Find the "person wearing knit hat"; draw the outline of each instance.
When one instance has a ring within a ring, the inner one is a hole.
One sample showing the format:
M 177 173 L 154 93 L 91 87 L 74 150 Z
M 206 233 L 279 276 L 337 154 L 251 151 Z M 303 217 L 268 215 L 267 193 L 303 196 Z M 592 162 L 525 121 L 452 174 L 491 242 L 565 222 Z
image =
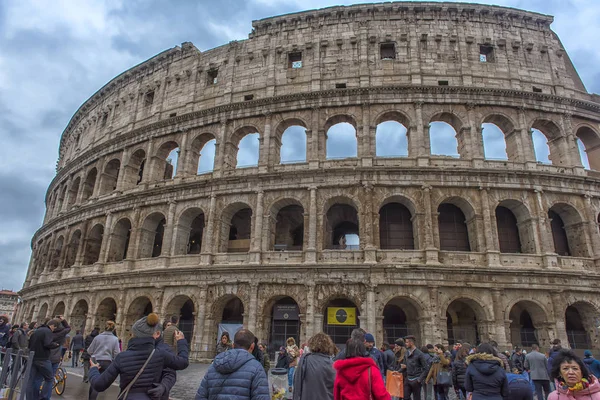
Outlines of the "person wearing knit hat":
M 107 369 L 101 375 L 98 369 L 98 364 L 90 362 L 89 383 L 96 391 L 102 392 L 109 388 L 116 378 L 120 376 L 119 384 L 122 392 L 128 392 L 124 397 L 128 400 L 134 400 L 163 399 L 167 388 L 161 381 L 162 374 L 165 367 L 175 370 L 185 369 L 189 365 L 188 356 L 188 344 L 184 337 L 183 333 L 179 331 L 175 333 L 178 352 L 177 356 L 157 347 L 155 341 L 160 337 L 162 329 L 157 314 L 153 313 L 134 322 L 131 331 L 134 337 L 129 340 L 127 350 L 119 353 Z M 135 379 L 139 371 L 143 372 Z
M 383 378 L 385 379 L 386 374 L 387 370 L 383 354 L 375 345 L 375 340 L 374 336 L 370 333 L 365 333 L 365 345 L 367 354 L 374 360 L 378 367 Z

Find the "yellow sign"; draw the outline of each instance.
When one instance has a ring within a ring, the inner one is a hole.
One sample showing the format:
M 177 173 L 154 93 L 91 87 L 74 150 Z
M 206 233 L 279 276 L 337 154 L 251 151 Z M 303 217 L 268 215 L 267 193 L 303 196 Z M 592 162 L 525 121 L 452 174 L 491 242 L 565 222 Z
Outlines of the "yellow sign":
M 356 326 L 356 308 L 329 307 L 327 310 L 327 325 L 333 325 Z

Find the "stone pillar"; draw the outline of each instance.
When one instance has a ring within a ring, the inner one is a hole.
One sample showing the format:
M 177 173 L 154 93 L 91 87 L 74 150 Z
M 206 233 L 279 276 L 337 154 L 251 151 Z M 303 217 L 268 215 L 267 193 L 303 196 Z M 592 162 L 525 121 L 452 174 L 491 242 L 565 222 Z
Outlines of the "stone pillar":
M 215 145 L 215 157 L 213 171 L 213 177 L 220 177 L 224 171 L 225 165 L 225 144 L 228 140 L 228 131 L 227 127 L 228 123 L 226 119 L 220 123 L 219 131 Z
M 309 164 L 309 168 L 313 169 L 317 169 L 319 166 L 319 161 L 321 157 L 319 142 L 322 139 L 319 137 L 322 133 L 320 126 L 320 107 L 313 107 L 312 111 L 311 120 L 311 125 L 310 134 L 309 131 L 306 132 L 308 140 L 307 147 L 307 160 Z
M 202 349 L 203 336 L 204 332 L 204 328 L 206 317 L 207 301 L 206 301 L 208 289 L 206 285 L 199 285 L 198 310 L 196 314 L 196 318 L 194 330 L 193 350 L 193 357 L 197 359 Z
M 77 251 L 75 261 L 75 265 L 80 266 L 82 263 L 85 250 L 85 243 L 86 243 L 89 224 L 89 220 L 87 220 L 82 224 L 81 229 L 81 235 L 80 240 Z
M 177 203 L 175 200 L 171 200 L 168 202 L 169 206 L 167 218 L 167 225 L 166 223 L 163 239 L 163 245 L 161 251 L 161 256 L 170 256 L 174 254 L 173 249 L 175 244 L 174 235 L 174 229 L 176 224 L 175 219 L 176 207 Z
M 556 335 L 558 339 L 560 339 L 564 348 L 570 348 L 566 328 L 566 321 L 565 314 L 567 305 L 563 297 L 562 292 L 558 291 L 553 291 L 549 294 L 551 294 L 552 303 L 556 325 Z
M 90 196 L 90 198 L 98 197 L 100 184 L 101 183 L 103 174 L 104 174 L 104 167 L 105 157 L 103 157 L 98 160 L 97 164 L 97 170 L 96 179 L 94 183 L 94 187 Z
M 254 222 L 254 229 L 252 233 L 252 240 L 251 253 L 254 253 L 251 257 L 251 262 L 256 264 L 260 263 L 261 247 L 264 214 L 263 207 L 264 191 L 260 189 L 257 193 L 257 198 L 255 211 L 257 211 L 253 214 Z
M 429 129 L 427 126 L 427 134 L 425 134 L 425 129 L 423 119 L 422 110 L 423 102 L 415 102 L 414 104 L 416 124 L 416 129 L 411 129 L 409 140 L 415 143 L 416 153 L 410 156 L 417 156 L 417 166 L 425 166 L 429 165 L 430 149 L 430 142 Z
M 425 213 L 423 222 L 421 231 L 423 235 L 422 248 L 424 247 L 426 260 L 426 264 L 439 264 L 438 250 L 435 246 L 434 242 L 433 221 L 434 216 L 433 216 L 431 200 L 431 191 L 432 187 L 429 185 L 423 185 L 422 188 L 423 205 Z
M 176 171 L 175 178 L 180 178 L 185 177 L 190 175 L 190 171 L 188 171 L 188 165 L 187 158 L 189 157 L 188 140 L 188 135 L 187 131 L 183 131 L 178 158 Z
M 112 227 L 114 215 L 112 212 L 107 212 L 105 226 L 101 246 L 99 257 L 99 262 L 103 264 L 107 262 L 108 255 L 108 251 L 110 244 Z
M 537 214 L 538 218 L 538 222 L 537 226 L 539 230 L 539 234 L 541 250 L 543 257 L 543 264 L 545 268 L 558 268 L 558 261 L 557 256 L 554 250 L 554 244 L 549 220 L 547 216 L 548 208 L 541 189 L 535 189 Z
M 130 157 L 131 149 L 127 148 L 123 151 L 121 158 L 120 162 L 121 162 L 118 174 L 117 180 L 116 191 L 118 192 L 122 192 L 124 187 L 125 182 L 124 180 L 124 176 L 127 169 L 126 167 Z
M 534 169 L 537 167 L 537 163 L 534 151 L 533 142 L 531 134 L 531 129 L 528 125 L 525 113 L 525 109 L 521 108 L 518 111 L 519 115 L 519 119 L 520 129 L 516 129 L 517 133 L 515 134 L 520 134 L 523 153 L 523 160 L 526 164 L 528 169 Z
M 267 112 L 264 114 L 265 120 L 264 130 L 261 139 L 261 145 L 259 151 L 259 158 L 258 162 L 259 172 L 267 172 L 272 161 L 270 156 L 271 152 L 271 126 L 272 116 L 271 112 Z
M 600 259 L 600 235 L 598 221 L 592 205 L 592 196 L 586 193 L 585 198 L 587 219 L 588 221 L 588 230 L 591 243 L 592 257 L 598 262 Z
M 317 187 L 312 185 L 309 189 L 310 193 L 309 216 L 309 220 L 308 229 L 309 227 L 308 244 L 305 254 L 305 262 L 310 263 L 316 263 L 316 249 L 317 227 Z
M 367 288 L 367 325 L 366 329 L 368 333 L 376 334 L 376 315 L 375 296 L 375 292 L 376 286 L 370 284 Z
M 442 324 L 440 327 L 441 321 L 445 321 L 446 311 L 439 308 L 439 298 L 438 294 L 439 286 L 428 286 L 429 298 L 430 303 L 428 307 L 430 316 L 431 317 L 432 335 L 433 336 L 428 339 L 432 340 L 432 343 L 441 343 L 443 339 L 448 336 L 446 330 L 446 324 Z
M 499 348 L 506 348 L 508 343 L 506 333 L 505 325 L 508 319 L 504 314 L 504 304 L 502 300 L 504 296 L 503 290 L 495 287 L 492 291 L 493 305 L 494 314 L 495 322 L 494 320 L 495 340 L 499 344 Z
M 473 159 L 473 166 L 478 167 L 483 166 L 482 162 L 485 158 L 484 150 L 483 133 L 482 127 L 478 123 L 477 119 L 475 118 L 474 111 L 477 105 L 472 103 L 467 105 L 467 109 L 471 135 L 469 137 L 468 149 L 469 153 L 468 157 Z
M 315 326 L 315 312 L 314 308 L 315 304 L 315 286 L 314 282 L 310 282 L 307 284 L 305 284 L 306 288 L 307 298 L 306 302 L 307 306 L 305 332 L 307 340 L 313 336 L 321 330 L 319 327 Z
M 364 262 L 373 264 L 377 263 L 376 254 L 376 248 L 374 244 L 374 237 L 376 234 L 374 231 L 375 225 L 373 222 L 375 218 L 375 214 L 373 208 L 373 193 L 374 189 L 372 184 L 368 183 L 363 183 L 363 189 L 365 201 L 363 206 L 362 215 L 362 219 L 359 224 L 359 228 L 365 236 L 361 237 L 361 244 L 364 243 L 361 247 L 364 251 Z
M 247 327 L 251 332 L 256 333 L 257 320 L 258 306 L 257 304 L 258 300 L 258 283 L 253 281 L 250 285 L 250 294 L 249 307 L 247 319 Z
M 323 330 L 324 315 L 320 313 L 315 313 L 314 316 L 314 331 L 317 332 Z
M 209 210 L 206 227 L 203 239 L 201 262 L 204 264 L 212 264 L 212 255 L 218 251 L 214 248 L 216 242 L 218 246 L 218 241 L 219 237 L 217 235 L 217 240 L 214 239 L 214 233 L 215 225 L 218 220 L 215 214 L 216 212 L 216 195 L 212 194 L 211 193 Z
M 69 205 L 68 203 L 70 195 L 70 190 L 72 183 L 72 177 L 69 177 L 65 185 L 64 185 L 66 189 L 65 188 L 62 205 L 61 211 L 60 209 L 59 212 L 67 212 L 69 209 Z
M 376 153 L 371 151 L 371 143 L 375 142 L 375 135 L 371 135 L 370 122 L 370 107 L 368 103 L 362 105 L 361 111 L 362 113 L 362 118 L 361 125 L 357 126 L 357 156 L 361 161 L 363 167 L 371 167 Z
M 493 230 L 495 229 L 492 224 L 491 213 L 489 205 L 489 188 L 485 187 L 480 187 L 481 205 L 482 206 L 484 234 L 486 254 L 488 266 L 493 267 L 500 266 L 500 255 L 498 242 L 494 238 Z

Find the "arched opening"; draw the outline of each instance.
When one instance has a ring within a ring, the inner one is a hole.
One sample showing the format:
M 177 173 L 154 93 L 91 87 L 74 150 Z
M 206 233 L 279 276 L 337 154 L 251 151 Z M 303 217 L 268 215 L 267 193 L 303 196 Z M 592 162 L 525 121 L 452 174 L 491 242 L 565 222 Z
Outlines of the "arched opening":
M 561 156 L 569 151 L 567 144 L 562 136 L 561 130 L 554 122 L 547 120 L 536 120 L 532 125 L 532 137 L 536 159 L 538 162 L 546 164 L 563 165 L 566 160 Z
M 144 296 L 140 296 L 133 300 L 128 309 L 125 319 L 125 330 L 127 334 L 122 336 L 123 339 L 128 339 L 131 335 L 131 328 L 134 323 L 141 318 L 148 315 L 153 312 L 153 305 L 151 301 L 148 297 Z
M 358 213 L 355 207 L 350 204 L 346 204 L 336 203 L 331 206 L 326 213 L 325 236 L 325 249 L 348 250 L 357 250 L 360 248 L 359 237 L 359 222 Z
M 140 258 L 144 258 L 157 257 L 161 255 L 163 251 L 162 246 L 163 245 L 164 231 L 166 223 L 166 219 L 162 213 L 156 212 L 158 213 L 153 213 L 146 218 L 143 224 L 141 232 L 140 251 Z
M 590 257 L 590 250 L 588 249 L 586 232 L 582 218 L 578 211 L 570 205 L 561 203 L 555 205 L 549 210 L 548 215 L 550 222 L 554 244 L 554 248 L 556 253 L 563 256 L 586 257 Z
M 482 133 L 484 149 L 484 155 L 485 159 L 494 160 L 508 160 L 509 158 L 507 151 L 507 144 L 505 138 L 505 134 L 499 127 L 492 123 L 482 123 Z
M 46 303 L 44 303 L 41 307 L 38 313 L 37 322 L 43 323 L 47 317 L 48 311 L 48 304 Z
M 202 243 L 205 224 L 205 215 L 201 209 L 195 207 L 189 209 L 182 213 L 176 230 L 175 245 L 175 255 L 196 254 L 200 254 L 202 249 Z
M 573 349 L 590 349 L 590 341 L 583 319 L 577 306 L 572 305 L 567 308 L 565 314 L 565 324 L 570 347 Z
M 281 346 L 286 346 L 286 341 L 289 337 L 293 337 L 300 346 L 300 314 L 299 307 L 295 300 L 290 297 L 283 297 L 275 302 L 271 310 L 269 323 L 270 327 L 269 332 L 269 341 L 268 352 L 272 358 Z
M 137 149 L 131 156 L 127 165 L 125 165 L 125 171 L 123 175 L 123 189 L 129 189 L 134 188 L 142 182 L 144 175 L 144 170 L 146 162 L 146 152 L 141 149 Z
M 273 246 L 273 250 L 278 251 L 288 250 L 295 251 L 300 251 L 303 249 L 304 237 L 304 210 L 302 206 L 297 204 L 291 204 L 280 208 L 273 222 L 275 226 L 274 232 L 272 240 Z
M 547 164 L 552 164 L 550 156 L 550 149 L 548 143 L 548 138 L 544 134 L 544 133 L 537 129 L 532 129 L 532 138 L 535 156 L 538 163 Z
M 548 323 L 546 314 L 538 304 L 530 301 L 520 301 L 511 307 L 509 314 L 510 326 L 510 340 L 513 346 L 530 347 L 534 344 L 538 344 L 542 347 L 550 345 L 550 338 L 547 330 L 541 329 Z
M 116 321 L 117 315 L 117 305 L 114 299 L 109 297 L 102 300 L 100 304 L 97 309 L 95 317 L 95 325 L 103 329 L 107 321 Z
M 406 157 L 409 155 L 408 144 L 408 132 L 405 125 L 395 120 L 387 120 L 378 124 L 376 130 L 376 157 Z
M 82 299 L 77 302 L 73 308 L 71 315 L 71 320 L 69 321 L 72 328 L 72 330 L 80 330 L 84 332 L 86 328 L 86 321 L 89 309 L 88 308 L 88 303 Z M 93 327 L 89 327 L 90 333 Z
M 446 112 L 442 112 L 431 118 L 429 125 L 429 136 L 431 155 L 447 156 L 457 158 L 466 156 L 465 148 L 466 144 L 464 140 L 459 140 L 458 136 L 462 129 L 462 123 L 456 115 Z
M 63 188 L 59 189 L 58 196 L 55 207 L 54 215 L 58 215 L 62 210 L 63 204 L 64 203 L 67 191 L 67 187 L 65 185 Z
M 88 173 L 86 177 L 86 179 L 84 183 L 82 197 L 82 201 L 86 201 L 87 200 L 93 195 L 94 187 L 96 182 L 97 176 L 97 170 L 96 168 L 92 168 Z
M 585 167 L 593 170 L 600 171 L 600 135 L 592 129 L 588 127 L 582 127 L 577 130 L 576 135 L 578 139 L 578 145 L 582 162 Z
M 330 336 L 335 345 L 342 350 L 346 347 L 346 343 L 350 338 L 352 330 L 359 327 L 359 309 L 353 301 L 345 298 L 336 298 L 331 300 L 327 303 L 323 312 L 323 331 Z
M 68 209 L 69 209 L 76 204 L 78 194 L 81 180 L 81 178 L 77 177 L 73 182 L 70 187 L 68 194 L 68 198 L 67 203 Z
M 516 250 L 518 242 L 520 246 L 520 252 L 528 254 L 533 254 L 537 253 L 536 235 L 537 225 L 535 219 L 532 219 L 528 208 L 520 201 L 508 199 L 500 202 L 498 206 L 510 211 L 512 215 L 516 220 L 516 224 L 509 216 L 503 219 L 498 217 L 498 207 L 495 214 L 498 231 L 498 240 L 504 243 L 499 243 L 500 251 L 504 253 Z M 507 216 L 506 211 L 501 211 L 502 215 Z M 513 233 L 516 226 L 518 234 Z
M 413 232 L 412 217 L 410 210 L 404 205 L 400 203 L 393 202 L 385 205 L 380 209 L 379 214 L 380 218 L 379 223 L 380 245 L 380 249 L 393 249 L 410 250 L 415 248 Z
M 59 301 L 61 302 L 57 303 L 51 316 L 52 317 L 59 316 L 64 316 L 65 314 L 65 304 L 63 301 Z
M 287 127 L 281 136 L 280 164 L 289 164 L 306 162 L 306 151 L 307 141 L 306 128 L 299 125 L 294 125 Z
M 154 163 L 153 180 L 169 180 L 175 177 L 177 171 L 179 155 L 179 145 L 174 141 L 169 141 L 162 144 L 159 148 L 154 159 Z
M 166 311 L 166 317 L 168 318 L 172 315 L 178 316 L 179 320 L 177 325 L 179 330 L 184 333 L 184 335 L 188 343 L 193 343 L 195 316 L 196 315 L 194 303 L 188 296 L 180 295 L 172 299 L 167 306 Z
M 77 252 L 79 248 L 82 234 L 80 230 L 76 230 L 71 237 L 71 239 L 66 249 L 65 266 L 68 268 L 74 265 L 76 260 Z
M 126 218 L 122 218 L 117 223 L 113 229 L 111 236 L 110 247 L 108 258 L 109 262 L 121 261 L 127 258 L 131 235 L 132 226 L 130 220 Z
M 416 307 L 408 299 L 400 297 L 395 297 L 386 304 L 383 311 L 383 339 L 385 342 L 392 343 L 397 339 L 410 335 L 421 336 L 419 321 L 419 313 Z
M 440 247 L 440 250 L 447 251 L 463 251 L 467 252 L 471 251 L 469 236 L 469 232 L 466 221 L 466 218 L 462 210 L 454 204 L 444 203 L 438 207 L 438 220 Z
M 522 253 L 522 249 L 521 244 L 517 219 L 511 210 L 502 206 L 498 206 L 495 211 L 497 225 L 499 246 L 501 253 Z
M 249 208 L 242 208 L 231 216 L 229 225 L 228 236 L 227 234 L 228 240 L 226 246 L 225 251 L 230 253 L 239 252 L 248 252 L 250 249 L 252 222 L 252 210 Z
M 218 326 L 217 336 L 214 343 L 218 343 L 223 332 L 228 332 L 232 342 L 236 332 L 243 328 L 244 318 L 244 306 L 241 300 L 236 296 L 228 296 L 229 300 L 225 304 L 220 314 L 215 315 L 218 321 L 219 321 Z
M 188 162 L 189 163 L 186 167 L 186 171 L 193 171 L 197 174 L 202 174 L 212 172 L 214 168 L 214 163 L 216 147 L 216 140 L 212 134 L 208 133 L 202 133 L 193 140 L 190 149 L 190 154 Z
M 56 240 L 54 247 L 51 258 L 50 266 L 50 270 L 52 271 L 56 270 L 59 266 L 59 264 L 63 250 L 64 238 L 65 237 L 61 236 Z
M 326 133 L 326 159 L 340 159 L 357 157 L 357 143 L 356 130 L 355 126 L 348 122 L 341 122 L 331 126 Z
M 236 168 L 243 168 L 254 167 L 258 166 L 260 151 L 260 135 L 258 132 L 246 134 L 239 142 L 236 160 Z
M 101 177 L 99 189 L 99 195 L 104 195 L 112 192 L 116 190 L 118 177 L 121 164 L 120 160 L 114 159 L 108 162 Z
M 446 312 L 447 322 L 448 344 L 453 345 L 458 341 L 463 342 L 467 342 L 473 345 L 478 345 L 481 341 L 481 336 L 479 330 L 478 324 L 480 320 L 478 314 L 482 315 L 483 313 L 480 306 L 472 300 L 463 299 L 453 300 L 448 307 Z
M 104 227 L 100 224 L 96 224 L 89 232 L 85 240 L 85 247 L 83 265 L 90 265 L 95 263 L 99 261 L 100 251 L 104 233 Z

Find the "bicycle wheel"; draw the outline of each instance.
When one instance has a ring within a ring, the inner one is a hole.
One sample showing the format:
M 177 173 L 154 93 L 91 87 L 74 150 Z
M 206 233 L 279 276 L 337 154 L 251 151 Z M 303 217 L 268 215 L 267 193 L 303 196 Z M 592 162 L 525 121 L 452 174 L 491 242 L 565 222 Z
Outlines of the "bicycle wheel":
M 54 389 L 57 395 L 62 395 L 64 392 L 66 386 L 66 382 L 67 376 L 63 369 L 62 368 L 58 368 L 56 372 L 55 379 L 55 384 Z

